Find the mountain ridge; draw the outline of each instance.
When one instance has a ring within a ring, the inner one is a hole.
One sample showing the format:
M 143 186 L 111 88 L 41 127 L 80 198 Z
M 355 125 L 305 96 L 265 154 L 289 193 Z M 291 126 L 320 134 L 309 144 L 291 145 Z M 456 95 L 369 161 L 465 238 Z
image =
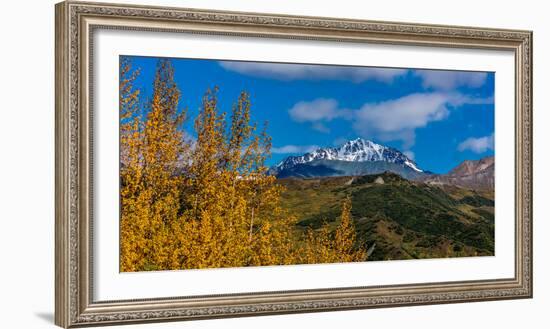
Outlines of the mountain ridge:
M 336 160 L 314 160 L 306 163 L 300 163 L 288 168 L 278 170 L 275 174 L 277 178 L 285 178 L 289 177 L 304 178 L 330 177 L 351 176 L 360 176 L 376 174 L 380 174 L 386 172 L 397 174 L 405 179 L 414 180 L 419 180 L 430 174 L 416 171 L 402 164 L 379 161 L 359 162 Z
M 478 160 L 465 160 L 445 174 L 436 174 L 422 169 L 411 159 L 402 152 L 394 148 L 378 144 L 361 138 L 356 138 L 336 147 L 319 148 L 299 156 L 290 156 L 269 169 L 268 173 L 279 178 L 295 177 L 300 178 L 332 177 L 345 176 L 359 176 L 377 174 L 388 172 L 397 174 L 406 179 L 419 181 L 434 185 L 454 185 L 465 188 L 488 190 L 494 189 L 494 156 L 485 157 Z
M 433 175 L 422 177 L 421 180 L 426 183 L 436 185 L 455 185 L 460 187 L 485 190 L 494 190 L 494 173 L 495 161 L 494 156 L 489 156 L 476 160 L 465 160 L 445 174 L 441 175 Z

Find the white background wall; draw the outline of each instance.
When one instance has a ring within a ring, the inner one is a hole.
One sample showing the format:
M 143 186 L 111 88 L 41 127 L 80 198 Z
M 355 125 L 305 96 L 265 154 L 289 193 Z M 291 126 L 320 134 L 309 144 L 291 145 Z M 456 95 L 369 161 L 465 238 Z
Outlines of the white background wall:
M 0 323 L 1 328 L 52 328 L 54 302 L 54 26 L 54 0 L 3 2 L 0 14 L 1 33 L 0 70 Z M 128 2 L 147 4 L 216 9 L 398 21 L 525 29 L 534 30 L 534 115 L 535 121 L 534 198 L 535 298 L 531 300 L 505 301 L 292 315 L 132 326 L 124 328 L 257 328 L 305 327 L 328 328 L 365 327 L 374 328 L 396 328 L 406 326 L 412 328 L 547 328 L 550 324 L 547 314 L 550 304 L 550 242 L 549 205 L 545 191 L 549 176 L 545 142 L 550 140 L 549 117 L 550 97 L 550 24 L 545 1 L 526 0 L 520 1 L 412 1 L 402 0 L 372 1 L 268 0 L 256 1 L 234 0 L 153 1 L 136 0 Z

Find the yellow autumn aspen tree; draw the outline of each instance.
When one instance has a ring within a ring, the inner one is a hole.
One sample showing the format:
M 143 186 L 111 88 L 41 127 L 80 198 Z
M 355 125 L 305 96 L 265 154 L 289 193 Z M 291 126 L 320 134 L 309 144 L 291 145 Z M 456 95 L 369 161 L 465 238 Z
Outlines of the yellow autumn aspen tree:
M 182 196 L 186 208 L 184 213 L 185 231 L 188 235 L 188 242 L 182 246 L 182 268 L 195 268 L 216 267 L 220 261 L 220 235 L 224 233 L 221 221 L 224 208 L 222 190 L 225 185 L 220 179 L 222 178 L 220 164 L 221 151 L 223 144 L 223 134 L 224 114 L 218 114 L 216 90 L 207 92 L 203 99 L 202 107 L 198 116 L 195 121 L 195 128 L 197 136 L 191 155 L 191 161 L 187 172 Z
M 333 232 L 327 224 L 317 231 L 309 230 L 302 236 L 296 228 L 297 218 L 281 207 L 282 186 L 278 184 L 275 177 L 268 175 L 266 160 L 270 156 L 271 142 L 266 123 L 261 131 L 251 121 L 252 104 L 248 92 L 241 92 L 228 117 L 219 107 L 216 87 L 206 92 L 193 126 L 196 139 L 192 140 L 185 137 L 183 126 L 187 112 L 178 108 L 180 93 L 174 79 L 174 70 L 169 60 L 160 60 L 157 67 L 151 100 L 144 105 L 139 100 L 140 91 L 133 86 L 139 72 L 132 69 L 129 61 L 121 61 L 120 77 L 121 149 L 121 226 L 120 265 L 121 271 L 131 271 L 276 265 L 307 263 L 322 263 L 364 260 L 364 250 L 355 248 L 355 234 L 350 212 L 351 204 L 349 200 L 344 203 L 339 226 Z
M 339 262 L 343 262 L 362 261 L 366 260 L 366 253 L 364 248 L 355 248 L 356 240 L 356 233 L 351 214 L 351 200 L 348 196 L 344 201 L 342 206 L 342 210 L 340 218 L 340 224 L 337 228 L 334 234 L 334 250 Z
M 226 122 L 226 116 L 217 109 L 217 90 L 213 89 L 205 95 L 200 113 L 195 121 L 197 136 L 188 173 L 184 197 L 187 209 L 185 212 L 186 230 L 189 242 L 186 249 L 180 254 L 185 255 L 182 268 L 195 268 L 278 264 L 284 262 L 289 263 L 290 238 L 292 225 L 287 225 L 281 230 L 280 218 L 283 213 L 278 205 L 280 190 L 273 177 L 266 175 L 267 169 L 264 163 L 270 148 L 270 139 L 264 131 L 256 135 L 256 126 L 250 124 L 250 104 L 249 95 L 243 91 L 233 108 L 230 123 Z
M 119 103 L 120 109 L 120 183 L 121 207 L 120 230 L 121 237 L 120 248 L 120 271 L 134 271 L 141 270 L 145 261 L 144 249 L 148 239 L 144 236 L 134 234 L 148 226 L 148 207 L 138 208 L 138 205 L 143 204 L 143 200 L 139 200 L 143 197 L 141 146 L 142 148 L 141 118 L 139 112 L 139 100 L 140 90 L 134 87 L 135 80 L 139 74 L 139 70 L 132 70 L 131 62 L 126 58 L 121 58 L 119 82 L 120 86 Z
M 174 70 L 169 60 L 160 60 L 157 69 L 150 108 L 145 121 L 143 154 L 145 187 L 149 192 L 149 224 L 148 231 L 147 258 L 151 266 L 157 269 L 170 269 L 173 261 L 172 257 L 177 239 L 173 239 L 172 230 L 180 209 L 180 187 L 182 183 L 182 176 L 178 173 L 181 164 L 186 162 L 182 157 L 185 150 L 182 131 L 180 127 L 185 119 L 186 111 L 178 111 L 180 92 L 174 80 Z
M 293 228 L 296 222 L 295 218 L 284 212 L 280 205 L 280 196 L 283 188 L 276 183 L 275 177 L 267 175 L 268 168 L 265 164 L 266 159 L 270 156 L 271 139 L 267 132 L 267 122 L 259 134 L 255 133 L 257 129 L 254 124 L 246 128 L 250 119 L 250 105 L 249 94 L 242 92 L 233 114 L 232 133 L 232 137 L 242 135 L 244 141 L 248 140 L 247 146 L 243 150 L 239 163 L 240 187 L 239 192 L 248 204 L 246 221 L 248 228 L 249 256 L 245 265 L 267 265 L 296 263 L 296 252 L 293 246 Z M 233 145 L 234 152 L 238 152 L 240 147 Z M 231 142 L 237 138 L 229 138 Z
M 176 175 L 184 149 L 182 133 L 178 128 L 185 118 L 185 111 L 178 112 L 178 104 L 180 93 L 174 81 L 172 66 L 168 60 L 161 60 L 158 65 L 153 88 L 153 95 L 144 118 L 134 119 L 127 138 L 123 136 L 121 140 L 122 148 L 128 148 L 128 160 L 122 160 L 121 179 L 121 246 L 121 270 L 128 271 L 151 269 L 166 269 L 171 268 L 173 245 L 174 240 L 171 235 L 171 227 L 176 219 L 180 203 L 178 191 L 182 176 Z M 127 157 L 123 151 L 123 157 Z
M 365 249 L 357 245 L 356 233 L 351 214 L 351 199 L 347 196 L 342 205 L 342 210 L 340 218 L 340 222 L 336 229 L 332 232 L 327 222 L 319 229 L 315 231 L 310 228 L 306 231 L 304 252 L 302 256 L 301 261 L 308 264 L 321 263 L 352 262 L 365 261 L 367 257 Z
M 305 234 L 305 240 L 304 251 L 300 260 L 303 263 L 309 264 L 332 263 L 337 262 L 337 258 L 333 246 L 333 242 L 329 225 L 325 223 L 316 231 L 309 227 Z

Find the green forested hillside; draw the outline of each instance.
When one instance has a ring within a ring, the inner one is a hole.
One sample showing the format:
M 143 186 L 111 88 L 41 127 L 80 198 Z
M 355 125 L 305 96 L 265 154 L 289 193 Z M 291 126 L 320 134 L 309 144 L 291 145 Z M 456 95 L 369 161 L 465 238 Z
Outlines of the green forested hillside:
M 358 242 L 365 248 L 372 248 L 369 260 L 404 259 L 442 257 L 478 256 L 494 254 L 494 202 L 491 195 L 452 186 L 436 186 L 406 180 L 395 174 L 386 173 L 378 175 L 370 175 L 358 177 L 340 177 L 313 179 L 284 178 L 278 182 L 286 188 L 281 198 L 283 206 L 299 218 L 296 230 L 302 230 L 308 227 L 319 228 L 326 222 L 336 227 L 342 201 L 346 196 L 350 196 L 352 201 L 352 214 L 357 232 Z

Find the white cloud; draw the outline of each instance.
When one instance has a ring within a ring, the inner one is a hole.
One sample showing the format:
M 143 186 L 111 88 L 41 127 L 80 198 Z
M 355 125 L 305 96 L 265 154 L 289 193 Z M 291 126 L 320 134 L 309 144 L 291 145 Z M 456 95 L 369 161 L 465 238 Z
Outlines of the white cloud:
M 183 139 L 186 141 L 192 142 L 196 142 L 197 138 L 193 135 L 187 131 L 185 130 L 182 131 Z
M 423 87 L 436 90 L 449 91 L 463 86 L 473 88 L 481 87 L 487 81 L 488 73 L 484 72 L 459 71 L 445 70 L 429 70 L 421 69 L 415 70 L 392 68 L 346 66 L 332 65 L 280 63 L 243 62 L 233 61 L 219 61 L 219 65 L 227 70 L 250 76 L 275 79 L 284 81 L 299 80 L 345 80 L 357 83 L 372 80 L 387 83 L 393 82 L 397 77 L 404 76 L 412 72 L 412 74 L 421 78 Z
M 292 120 L 296 122 L 310 122 L 312 129 L 322 133 L 329 133 L 330 130 L 326 123 L 334 119 L 339 118 L 350 119 L 352 114 L 351 110 L 339 108 L 337 101 L 333 99 L 319 98 L 312 101 L 302 101 L 295 104 L 288 112 Z
M 471 137 L 465 140 L 458 145 L 458 150 L 461 151 L 469 150 L 475 153 L 483 153 L 489 150 L 494 150 L 494 132 L 492 135 L 477 138 Z
M 472 88 L 477 88 L 482 86 L 486 81 L 488 74 L 484 72 L 475 72 L 453 71 L 423 70 L 416 70 L 414 74 L 422 78 L 422 83 L 423 87 L 441 90 L 452 90 L 458 87 L 464 86 Z
M 197 139 L 195 136 L 188 132 L 184 130 L 183 129 L 182 135 L 184 141 L 190 145 L 191 149 L 193 149 L 195 148 L 197 143 Z
M 448 95 L 437 93 L 428 93 L 426 94 L 418 93 L 408 95 L 397 99 L 376 103 L 369 103 L 362 106 L 355 117 L 360 120 L 354 124 L 360 130 L 363 128 L 375 129 L 381 132 L 393 132 L 417 128 L 425 126 L 428 122 L 441 120 L 447 117 L 449 113 L 447 106 L 449 99 Z
M 349 66 L 325 65 L 298 64 L 286 63 L 268 63 L 248 62 L 220 61 L 219 63 L 224 69 L 246 75 L 258 77 L 269 78 L 286 81 L 295 80 L 348 80 L 357 83 L 369 80 L 374 80 L 387 83 L 392 82 L 396 77 L 407 74 L 408 70 L 404 69 L 384 68 L 353 67 Z
M 415 153 L 414 152 L 410 150 L 407 150 L 403 152 L 408 158 L 414 161 L 415 157 Z
M 382 141 L 402 141 L 404 149 L 408 149 L 414 145 L 416 136 L 416 129 L 426 127 L 429 123 L 443 120 L 448 117 L 453 108 L 466 104 L 481 104 L 492 103 L 492 99 L 475 98 L 455 93 L 431 92 L 433 93 L 415 93 L 396 99 L 375 103 L 367 103 L 355 110 L 340 108 L 336 100 L 322 98 L 307 102 L 300 102 L 294 105 L 288 112 L 294 121 L 311 123 L 314 128 L 320 124 L 328 129 L 328 122 L 338 118 L 351 121 L 353 130 L 360 136 L 366 138 L 376 138 Z
M 302 153 L 308 153 L 314 151 L 320 147 L 316 145 L 284 145 L 286 146 L 278 147 L 272 147 L 271 152 L 275 154 L 283 154 Z
M 312 101 L 302 101 L 297 103 L 288 111 L 290 116 L 294 121 L 299 122 L 331 121 L 336 118 L 349 116 L 349 111 L 347 110 L 340 109 L 336 100 L 323 98 L 319 98 Z
M 455 94 L 435 93 L 415 93 L 393 100 L 386 101 L 378 103 L 368 103 L 363 106 L 355 113 L 353 127 L 356 132 L 365 137 L 370 137 L 374 136 L 384 141 L 397 140 L 401 140 L 405 149 L 410 148 L 415 142 L 415 130 L 426 126 L 431 122 L 440 121 L 448 117 L 451 107 L 463 104 Z
M 312 129 L 313 129 L 317 131 L 323 133 L 329 133 L 330 131 L 330 130 L 324 123 L 320 122 L 316 122 L 312 124 Z

